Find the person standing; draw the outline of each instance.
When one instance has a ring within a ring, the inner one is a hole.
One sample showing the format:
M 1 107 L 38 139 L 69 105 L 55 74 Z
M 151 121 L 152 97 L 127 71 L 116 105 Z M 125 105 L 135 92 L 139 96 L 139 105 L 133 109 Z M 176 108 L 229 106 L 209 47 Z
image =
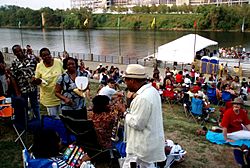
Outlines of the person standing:
M 225 76 L 229 75 L 228 74 L 228 67 L 227 62 L 224 66 L 223 71 Z
M 24 105 L 25 110 L 27 113 L 28 109 L 28 101 L 30 101 L 31 106 L 35 119 L 40 120 L 40 109 L 38 99 L 38 95 L 37 86 L 33 83 L 34 81 L 36 65 L 36 60 L 34 59 L 29 58 L 24 54 L 22 49 L 20 45 L 14 45 L 12 48 L 14 54 L 17 58 L 14 59 L 11 65 L 10 71 L 11 73 L 11 81 L 14 88 L 16 98 L 24 103 L 16 103 L 22 106 Z M 24 107 L 15 107 L 15 105 L 14 104 L 15 113 L 17 113 L 17 110 L 22 108 Z
M 4 59 L 4 57 L 1 51 L 0 52 L 0 83 L 1 81 L 0 85 L 1 83 L 0 87 L 1 91 L 1 97 L 2 95 L 6 96 L 7 94 L 8 88 L 8 84 L 6 74 L 6 65 Z
M 195 79 L 195 65 L 192 65 L 190 70 L 190 74 L 189 74 L 192 84 L 194 83 Z
M 85 97 L 79 95 L 73 90 L 78 88 L 77 87 L 75 81 L 76 77 L 84 75 L 79 72 L 81 71 L 77 71 L 78 68 L 76 59 L 72 58 L 73 57 L 69 57 L 67 58 L 66 58 L 64 63 L 66 63 L 65 67 L 67 67 L 67 69 L 58 79 L 55 88 L 55 94 L 61 101 L 61 106 L 62 114 L 66 116 L 69 116 L 73 118 L 82 119 L 87 119 L 87 113 Z
M 223 76 L 224 66 L 222 62 L 219 66 L 219 77 L 222 78 Z
M 37 66 L 35 73 L 35 77 L 36 77 L 35 81 L 40 87 L 40 101 L 47 109 L 47 111 L 49 115 L 59 117 L 60 109 L 60 99 L 55 96 L 55 86 L 59 76 L 64 72 L 63 65 L 61 60 L 52 58 L 50 51 L 48 48 L 42 48 L 40 51 L 40 56 L 42 60 Z
M 134 162 L 142 168 L 154 167 L 154 162 L 163 162 L 166 158 L 164 150 L 165 143 L 162 113 L 162 107 L 161 100 L 160 96 L 158 92 L 151 84 L 146 82 L 147 75 L 146 75 L 144 67 L 138 64 L 129 64 L 123 77 L 125 78 L 125 82 L 129 91 L 138 94 L 132 101 L 130 105 L 130 110 L 127 110 L 124 114 L 125 116 L 127 145 L 126 150 L 127 155 L 123 167 L 130 167 L 132 161 Z

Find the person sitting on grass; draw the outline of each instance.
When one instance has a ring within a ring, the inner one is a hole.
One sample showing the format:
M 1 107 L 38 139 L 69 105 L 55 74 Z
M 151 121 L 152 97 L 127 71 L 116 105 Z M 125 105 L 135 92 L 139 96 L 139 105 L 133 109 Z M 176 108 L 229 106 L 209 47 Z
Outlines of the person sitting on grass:
M 241 108 L 241 105 L 244 103 L 242 99 L 238 97 L 233 101 L 232 100 L 233 107 L 229 109 L 224 113 L 221 124 L 220 124 L 223 129 L 223 133 L 224 139 L 228 142 L 233 142 L 236 140 L 245 139 L 249 139 L 250 141 L 250 121 L 247 115 L 246 111 L 243 111 L 245 110 Z

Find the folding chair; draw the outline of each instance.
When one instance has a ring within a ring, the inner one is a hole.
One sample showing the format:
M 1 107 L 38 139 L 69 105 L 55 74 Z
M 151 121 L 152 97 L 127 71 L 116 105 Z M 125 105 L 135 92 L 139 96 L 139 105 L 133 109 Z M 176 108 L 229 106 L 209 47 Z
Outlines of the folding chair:
M 214 104 L 217 105 L 218 103 L 216 92 L 216 88 L 210 87 L 208 87 L 207 90 L 207 96 L 209 101 Z
M 223 104 L 227 102 L 232 100 L 232 96 L 230 92 L 224 91 L 222 91 L 222 96 L 221 97 Z
M 14 113 L 14 109 L 12 107 L 11 102 L 11 98 L 6 98 L 2 96 L 0 98 L 0 117 L 3 118 L 12 118 Z
M 29 154 L 27 150 L 28 149 L 23 149 L 22 153 L 23 163 L 23 168 L 56 168 L 58 167 L 57 163 L 52 160 L 48 159 L 36 159 Z
M 203 113 L 203 101 L 200 99 L 196 98 L 192 98 L 191 105 L 191 109 L 190 114 L 192 118 L 196 121 L 197 124 L 198 122 L 196 118 L 197 117 L 202 117 Z
M 41 127 L 47 129 L 51 129 L 58 133 L 59 137 L 60 137 L 62 142 L 64 145 L 68 145 L 72 143 L 76 140 L 75 136 L 68 132 L 65 126 L 65 125 L 61 119 L 58 119 L 54 116 L 43 115 L 41 121 Z
M 60 115 L 60 117 L 66 128 L 69 133 L 71 133 L 76 136 L 76 145 L 83 146 L 83 147 L 87 152 L 89 156 L 93 159 L 98 156 L 102 154 L 109 154 L 111 159 L 113 159 L 114 155 L 113 154 L 113 149 L 103 149 L 100 145 L 98 141 L 96 133 L 93 122 L 92 120 L 80 119 L 78 119 L 72 118 L 68 116 Z
M 163 99 L 166 103 L 170 105 L 171 109 L 172 111 L 173 109 L 173 105 L 177 103 L 177 99 L 176 94 L 174 91 L 164 90 L 162 95 Z
M 14 121 L 15 117 L 14 114 L 14 108 L 12 106 L 12 100 L 11 98 L 7 98 L 3 96 L 1 96 L 0 99 L 0 118 L 4 120 L 11 119 L 9 120 Z M 21 131 L 21 132 L 20 134 L 15 124 L 15 122 L 13 122 L 13 124 L 12 125 L 17 135 L 17 138 L 15 140 L 16 143 L 19 139 L 24 148 L 25 146 L 25 144 L 21 137 L 25 132 L 25 130 Z

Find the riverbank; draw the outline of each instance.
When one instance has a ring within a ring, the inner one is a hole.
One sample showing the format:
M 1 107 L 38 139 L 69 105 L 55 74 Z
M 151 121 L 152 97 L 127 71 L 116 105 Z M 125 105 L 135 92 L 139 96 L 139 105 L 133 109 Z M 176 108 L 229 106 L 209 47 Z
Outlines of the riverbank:
M 240 29 L 232 30 L 219 30 L 207 29 L 201 30 L 199 29 L 195 31 L 195 29 L 191 28 L 190 29 L 178 28 L 160 28 L 155 31 L 158 31 L 160 32 L 165 31 L 172 31 L 185 32 L 187 31 L 196 33 L 199 32 L 241 32 L 241 30 Z M 61 25 L 60 27 L 46 27 L 46 28 L 39 26 L 33 27 L 35 26 L 22 26 L 22 29 L 40 30 L 44 30 L 42 29 L 49 30 L 60 30 L 62 29 Z M 64 28 L 64 30 L 88 30 L 86 29 L 93 30 L 118 30 L 118 29 L 117 27 L 97 27 L 93 28 L 87 28 L 83 29 L 75 28 Z M 120 27 L 119 30 L 128 30 L 145 31 L 154 31 L 153 29 L 137 29 L 125 27 Z M 18 29 L 20 28 L 17 26 L 0 26 L 0 28 Z M 244 30 L 245 33 L 249 33 L 250 31 L 250 29 L 248 29 Z
M 81 30 L 86 28 L 97 29 L 103 28 L 107 29 L 115 29 L 119 27 L 123 29 L 132 30 L 154 30 L 152 29 L 161 30 L 188 30 L 210 31 L 208 30 L 217 31 L 242 31 L 242 26 L 245 31 L 250 31 L 250 15 L 245 11 L 249 11 L 249 5 L 239 6 L 217 6 L 213 5 L 191 6 L 186 5 L 169 7 L 165 5 L 154 6 L 156 5 L 148 6 L 141 5 L 143 6 L 136 6 L 129 10 L 133 11 L 128 14 L 118 14 L 121 13 L 126 13 L 127 9 L 124 11 L 119 11 L 119 9 L 110 9 L 110 11 L 105 11 L 101 14 L 95 14 L 90 10 L 85 8 L 77 9 L 69 9 L 65 11 L 48 9 L 50 8 L 36 10 L 26 9 L 15 6 L 9 7 L 8 6 L 0 8 L 0 27 L 10 27 L 12 26 L 17 27 L 19 22 L 21 27 L 34 27 L 55 28 L 61 28 L 62 24 L 65 29 L 72 29 L 76 28 Z M 41 13 L 43 14 L 44 24 L 41 25 L 42 20 Z M 23 18 L 21 23 L 17 18 Z M 88 24 L 83 24 L 87 18 Z M 155 17 L 155 21 L 153 25 L 152 22 Z M 34 18 L 31 22 L 30 18 Z

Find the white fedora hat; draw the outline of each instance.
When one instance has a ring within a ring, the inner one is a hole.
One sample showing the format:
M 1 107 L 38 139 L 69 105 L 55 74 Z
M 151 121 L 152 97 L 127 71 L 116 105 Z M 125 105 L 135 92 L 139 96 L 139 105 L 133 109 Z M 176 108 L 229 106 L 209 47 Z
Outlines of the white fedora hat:
M 147 77 L 146 72 L 145 74 L 145 69 L 142 65 L 136 64 L 129 64 L 127 67 L 125 72 L 123 76 L 125 78 L 129 78 L 142 79 L 146 79 Z

